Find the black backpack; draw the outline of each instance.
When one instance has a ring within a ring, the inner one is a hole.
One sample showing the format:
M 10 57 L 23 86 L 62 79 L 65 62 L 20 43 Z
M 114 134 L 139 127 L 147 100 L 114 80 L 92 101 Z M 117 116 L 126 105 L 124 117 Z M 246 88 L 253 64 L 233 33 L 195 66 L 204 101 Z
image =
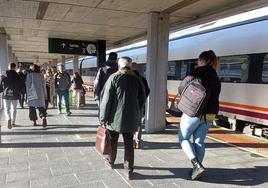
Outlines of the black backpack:
M 7 77 L 3 77 L 2 82 L 1 80 L 0 92 L 3 92 L 3 97 L 4 99 L 13 100 L 16 98 L 16 83 L 11 79 Z
M 178 108 L 184 113 L 191 117 L 200 117 L 205 114 L 203 113 L 205 109 L 209 99 L 211 95 L 211 91 L 210 89 L 203 86 L 202 81 L 200 78 L 194 78 L 191 82 L 186 85 L 181 94 L 181 98 L 179 104 L 178 103 Z
M 7 100 L 8 99 L 13 100 L 15 96 L 15 87 L 11 86 L 13 85 L 9 85 L 4 89 L 4 93 L 3 94 Z

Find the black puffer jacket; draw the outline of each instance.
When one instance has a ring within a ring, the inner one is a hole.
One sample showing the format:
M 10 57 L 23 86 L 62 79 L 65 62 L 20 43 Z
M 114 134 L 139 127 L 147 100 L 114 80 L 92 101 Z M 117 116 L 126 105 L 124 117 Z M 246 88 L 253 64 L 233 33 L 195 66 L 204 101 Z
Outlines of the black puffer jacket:
M 117 72 L 118 68 L 116 63 L 108 60 L 105 66 L 100 68 L 97 73 L 96 77 L 94 81 L 94 95 L 96 100 L 99 100 L 101 95 L 102 89 L 103 89 L 105 84 L 109 77 L 111 75 L 116 72 Z
M 83 89 L 83 81 L 81 77 L 82 76 L 76 76 L 78 77 L 74 77 L 72 81 L 73 85 L 73 89 Z
M 20 77 L 15 70 L 9 70 L 5 72 L 7 76 L 3 76 L 3 79 L 2 77 L 0 88 L 3 93 L 3 99 L 12 100 L 18 100 L 19 98 L 20 93 L 23 88 L 24 84 L 22 79 Z M 8 96 L 5 91 L 7 87 L 12 88 L 14 88 L 14 93 L 12 95 Z
M 201 78 L 204 87 L 209 88 L 211 92 L 211 95 L 209 99 L 206 107 L 203 113 L 204 114 L 217 114 L 219 110 L 219 97 L 221 89 L 221 84 L 216 71 L 210 66 L 201 66 L 203 67 L 198 67 L 185 78 L 181 83 L 178 89 L 178 92 L 181 94 L 185 86 L 191 81 L 193 77 L 196 77 Z

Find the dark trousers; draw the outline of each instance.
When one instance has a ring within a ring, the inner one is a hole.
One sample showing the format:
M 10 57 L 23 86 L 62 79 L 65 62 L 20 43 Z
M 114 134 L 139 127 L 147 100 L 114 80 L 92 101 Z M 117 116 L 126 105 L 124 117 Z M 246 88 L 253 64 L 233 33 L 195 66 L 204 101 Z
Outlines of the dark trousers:
M 128 171 L 132 172 L 134 168 L 134 156 L 133 139 L 133 133 L 122 133 L 124 142 L 124 168 Z M 109 162 L 114 163 L 117 153 L 117 149 L 119 134 L 118 132 L 110 131 L 109 130 L 111 137 L 111 141 L 112 151 L 111 155 L 108 155 L 108 158 Z
M 49 102 L 51 101 L 50 94 L 50 86 L 46 86 L 47 94 L 47 99 L 45 101 L 45 108 L 48 109 Z
M 48 108 L 49 102 L 50 101 L 46 99 L 45 102 L 45 107 L 47 111 Z
M 21 92 L 19 98 L 19 103 L 22 109 L 23 107 L 24 109 L 24 105 L 25 97 L 26 93 L 25 92 Z
M 37 120 L 36 108 L 34 107 L 29 107 L 29 116 L 30 120 L 35 121 Z M 46 109 L 43 107 L 37 107 L 39 111 L 39 117 L 41 118 L 46 117 Z

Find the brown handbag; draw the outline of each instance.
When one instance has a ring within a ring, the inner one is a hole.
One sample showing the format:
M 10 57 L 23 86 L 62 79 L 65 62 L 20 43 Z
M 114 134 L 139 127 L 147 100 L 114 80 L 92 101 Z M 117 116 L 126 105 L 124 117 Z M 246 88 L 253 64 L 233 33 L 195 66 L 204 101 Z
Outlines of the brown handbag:
M 98 152 L 99 151 L 101 154 L 106 155 L 110 155 L 112 150 L 111 147 L 111 137 L 108 130 L 104 127 L 102 126 L 98 126 L 98 128 L 96 138 L 96 142 L 95 146 Z

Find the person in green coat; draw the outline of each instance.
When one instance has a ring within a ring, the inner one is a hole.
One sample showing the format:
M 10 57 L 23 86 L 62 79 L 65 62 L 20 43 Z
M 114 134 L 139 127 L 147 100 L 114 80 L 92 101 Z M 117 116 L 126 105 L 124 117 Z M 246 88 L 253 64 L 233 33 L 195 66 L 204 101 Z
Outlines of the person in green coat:
M 124 145 L 125 150 L 124 161 L 124 167 L 127 171 L 127 175 L 130 180 L 133 175 L 134 161 L 133 136 L 138 127 L 140 120 L 140 111 L 141 111 L 146 99 L 145 94 L 144 87 L 139 77 L 136 76 L 131 70 L 131 66 L 132 60 L 128 57 L 123 57 L 118 60 L 118 64 L 119 70 L 115 73 L 110 76 L 105 85 L 101 95 L 100 108 L 100 120 L 101 124 L 105 125 L 109 132 L 111 136 L 112 153 L 108 156 L 107 163 L 112 169 L 116 158 L 118 138 L 120 133 L 123 135 Z

